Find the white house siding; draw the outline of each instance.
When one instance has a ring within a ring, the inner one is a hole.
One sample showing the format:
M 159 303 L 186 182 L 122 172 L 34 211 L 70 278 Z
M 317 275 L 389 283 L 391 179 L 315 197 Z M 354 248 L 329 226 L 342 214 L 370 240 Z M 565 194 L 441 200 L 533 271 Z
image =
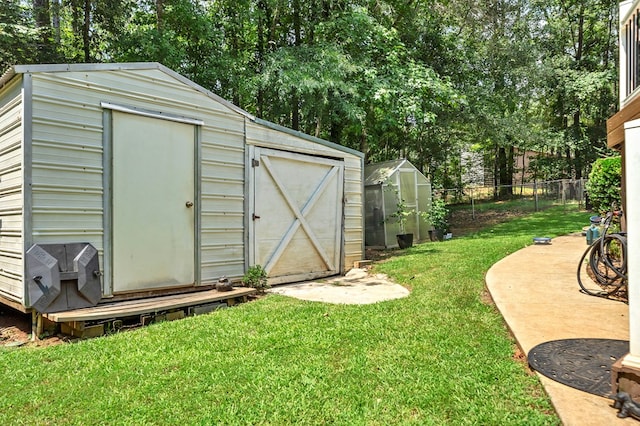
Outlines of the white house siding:
M 246 139 L 247 144 L 276 149 L 285 150 L 319 156 L 325 156 L 335 158 L 342 158 L 344 162 L 344 196 L 345 200 L 344 211 L 344 254 L 343 271 L 351 268 L 354 262 L 362 259 L 364 243 L 363 238 L 363 218 L 362 214 L 363 204 L 363 173 L 363 161 L 362 157 L 334 147 L 327 143 L 314 142 L 310 138 L 292 131 L 278 130 L 278 126 L 268 127 L 259 121 L 255 122 L 247 120 Z
M 103 264 L 104 237 L 103 230 L 103 109 L 100 102 L 109 103 L 202 120 L 204 124 L 201 129 L 201 183 L 201 228 L 200 243 L 201 283 L 211 282 L 221 276 L 238 277 L 244 273 L 244 135 L 243 117 L 205 94 L 158 69 L 129 69 L 116 71 L 40 72 L 33 74 L 33 216 L 33 243 L 82 241 L 92 243 L 98 250 Z
M 17 78 L 9 86 L 4 88 L 5 94 L 0 100 L 0 294 L 10 299 L 21 301 L 23 293 L 22 277 L 23 263 L 23 256 L 22 233 L 23 229 L 22 212 L 23 193 L 22 188 L 22 161 L 23 155 L 22 143 L 23 123 L 23 107 L 22 96 L 20 88 L 21 78 Z

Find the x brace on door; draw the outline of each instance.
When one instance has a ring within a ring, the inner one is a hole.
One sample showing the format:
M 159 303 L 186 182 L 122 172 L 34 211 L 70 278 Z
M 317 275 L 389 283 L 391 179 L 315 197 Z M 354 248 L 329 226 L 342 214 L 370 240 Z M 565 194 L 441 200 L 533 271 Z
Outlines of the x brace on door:
M 331 180 L 337 173 L 339 168 L 333 165 L 315 189 L 300 211 L 296 204 L 289 195 L 284 185 L 275 172 L 270 160 L 267 156 L 262 156 L 261 159 L 266 169 L 289 206 L 295 217 L 293 222 L 271 256 L 265 265 L 265 269 L 268 273 L 277 262 L 300 226 L 301 226 L 313 244 L 315 249 L 329 270 L 334 271 L 336 267 L 322 247 L 320 243 L 305 217 L 311 210 Z

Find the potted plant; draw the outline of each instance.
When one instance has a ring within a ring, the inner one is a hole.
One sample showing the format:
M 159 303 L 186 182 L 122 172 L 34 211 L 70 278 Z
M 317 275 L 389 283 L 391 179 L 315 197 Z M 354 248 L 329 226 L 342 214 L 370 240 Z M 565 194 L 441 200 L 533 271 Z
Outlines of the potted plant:
M 413 233 L 406 233 L 406 225 L 408 218 L 415 212 L 412 210 L 408 210 L 403 200 L 399 200 L 396 206 L 397 208 L 395 212 L 388 217 L 393 218 L 399 223 L 400 234 L 396 234 L 397 241 L 400 248 L 403 249 L 413 246 Z
M 425 220 L 430 223 L 433 228 L 434 229 L 429 231 L 431 241 L 442 241 L 445 233 L 448 227 L 447 217 L 448 215 L 448 210 L 443 199 L 437 198 L 433 198 L 431 208 L 426 212 L 421 212 L 421 214 Z

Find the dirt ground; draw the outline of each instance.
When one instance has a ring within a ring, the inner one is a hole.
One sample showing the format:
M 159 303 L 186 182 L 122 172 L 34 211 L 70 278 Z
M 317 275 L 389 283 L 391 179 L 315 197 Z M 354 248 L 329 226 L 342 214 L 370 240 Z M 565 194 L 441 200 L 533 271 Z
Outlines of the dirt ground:
M 459 210 L 451 213 L 449 220 L 450 230 L 454 236 L 461 236 L 478 231 L 484 228 L 498 224 L 512 219 L 530 214 L 529 212 L 515 210 L 503 211 L 494 211 L 476 212 L 474 218 L 470 210 Z
M 6 307 L 0 305 L 0 342 L 3 346 L 24 344 L 29 341 L 30 323 L 27 316 L 10 308 Z
M 46 335 L 33 341 L 31 339 L 31 314 L 24 314 L 4 305 L 0 305 L 0 346 L 10 347 L 41 346 L 47 346 L 64 343 L 70 340 L 66 337 L 61 335 L 48 336 Z

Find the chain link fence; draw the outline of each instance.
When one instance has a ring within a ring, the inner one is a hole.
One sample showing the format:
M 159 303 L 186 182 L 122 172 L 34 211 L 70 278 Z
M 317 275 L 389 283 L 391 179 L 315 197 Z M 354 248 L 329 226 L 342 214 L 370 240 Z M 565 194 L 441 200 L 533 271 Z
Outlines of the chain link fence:
M 461 189 L 449 189 L 435 190 L 433 195 L 442 197 L 448 205 L 454 205 L 458 206 L 469 205 L 474 215 L 476 206 L 489 202 L 502 201 L 510 201 L 517 202 L 521 209 L 528 211 L 537 211 L 553 205 L 576 203 L 581 207 L 589 208 L 585 190 L 586 179 L 562 179 L 550 181 L 531 182 L 507 186 L 477 186 Z

